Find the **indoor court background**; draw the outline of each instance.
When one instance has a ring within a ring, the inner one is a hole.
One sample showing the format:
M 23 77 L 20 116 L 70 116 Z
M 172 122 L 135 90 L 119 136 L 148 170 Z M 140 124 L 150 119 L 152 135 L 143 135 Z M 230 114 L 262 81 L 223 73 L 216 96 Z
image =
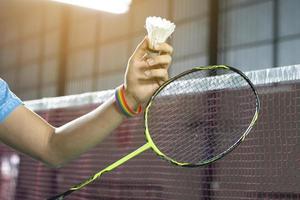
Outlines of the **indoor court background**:
M 147 16 L 161 16 L 169 19 L 176 24 L 176 29 L 170 41 L 174 48 L 173 63 L 170 70 L 171 76 L 197 65 L 224 64 L 234 66 L 244 71 L 248 71 L 300 64 L 300 1 L 296 0 L 136 0 L 132 2 L 129 13 L 117 15 L 54 3 L 47 0 L 0 0 L 0 77 L 8 82 L 12 91 L 24 101 L 52 97 L 112 89 L 122 83 L 127 61 L 137 44 L 145 35 L 144 23 Z M 299 180 L 300 168 L 299 151 L 300 119 L 299 79 L 294 81 L 259 87 L 263 102 L 262 119 L 253 134 L 242 148 L 238 148 L 231 158 L 206 167 L 194 169 L 183 169 L 170 166 L 167 162 L 162 161 L 149 152 L 126 164 L 117 170 L 104 176 L 102 180 L 86 188 L 78 195 L 72 195 L 71 199 L 225 199 L 300 199 Z M 61 169 L 47 169 L 41 164 L 2 145 L 0 150 L 1 166 L 0 199 L 40 199 L 63 190 L 74 184 L 139 146 L 143 141 L 143 127 L 142 118 L 136 118 L 121 127 L 103 144 Z M 39 110 L 39 114 L 57 126 L 85 113 L 99 103 L 92 103 L 79 107 L 49 110 L 45 109 Z M 289 76 L 284 73 L 299 73 L 299 67 L 295 70 L 281 70 L 282 81 Z M 227 183 L 222 190 L 219 183 Z M 266 94 L 269 89 L 273 94 Z M 276 89 L 265 88 L 272 86 Z

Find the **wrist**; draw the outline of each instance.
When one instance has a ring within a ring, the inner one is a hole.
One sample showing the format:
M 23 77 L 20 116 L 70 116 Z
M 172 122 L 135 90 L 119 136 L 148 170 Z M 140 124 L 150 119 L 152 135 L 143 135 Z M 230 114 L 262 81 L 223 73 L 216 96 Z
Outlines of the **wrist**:
M 130 94 L 130 93 L 124 85 L 122 85 L 118 87 L 115 92 L 115 96 L 116 104 L 119 109 L 119 111 L 128 117 L 132 117 L 140 113 L 141 113 L 142 109 L 141 105 L 136 100 L 132 94 Z
M 120 86 L 123 87 L 124 96 L 129 107 L 135 110 L 139 107 L 140 104 L 139 103 L 134 96 L 128 89 L 129 88 L 124 85 Z

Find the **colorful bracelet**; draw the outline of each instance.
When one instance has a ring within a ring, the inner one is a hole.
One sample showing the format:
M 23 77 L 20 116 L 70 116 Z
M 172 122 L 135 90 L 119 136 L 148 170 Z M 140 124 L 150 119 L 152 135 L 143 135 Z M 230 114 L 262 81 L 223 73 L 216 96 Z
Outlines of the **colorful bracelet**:
M 115 92 L 115 97 L 116 103 L 119 109 L 122 113 L 128 117 L 132 117 L 142 112 L 142 107 L 140 104 L 138 107 L 136 110 L 136 111 L 130 108 L 127 103 L 125 97 L 125 89 L 124 85 L 122 85 L 116 89 Z

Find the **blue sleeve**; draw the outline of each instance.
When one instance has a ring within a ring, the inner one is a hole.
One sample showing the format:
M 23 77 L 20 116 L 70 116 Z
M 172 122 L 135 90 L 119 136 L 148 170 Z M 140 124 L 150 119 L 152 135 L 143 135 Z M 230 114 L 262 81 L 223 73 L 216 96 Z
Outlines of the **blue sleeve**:
M 7 84 L 4 80 L 0 78 L 0 123 L 3 122 L 6 117 L 17 107 L 23 103 L 15 94 L 11 92 Z

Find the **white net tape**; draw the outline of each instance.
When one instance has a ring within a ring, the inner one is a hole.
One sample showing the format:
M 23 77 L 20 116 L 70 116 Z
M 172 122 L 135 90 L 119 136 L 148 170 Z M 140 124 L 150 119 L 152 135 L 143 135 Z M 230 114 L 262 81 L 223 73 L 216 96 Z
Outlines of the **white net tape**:
M 45 98 L 36 100 L 26 101 L 25 104 L 27 107 L 35 111 L 49 109 L 63 108 L 70 107 L 78 106 L 90 104 L 102 103 L 109 98 L 114 95 L 114 90 L 107 90 L 105 91 L 93 92 L 74 95 L 59 97 Z M 247 75 L 254 85 L 264 85 L 274 83 L 289 81 L 300 80 L 300 65 L 292 65 L 294 66 L 289 66 L 274 68 L 245 72 L 246 76 Z M 217 83 L 220 78 L 216 79 L 215 77 L 204 78 L 207 79 L 214 79 L 215 84 L 211 84 L 215 87 L 209 89 L 218 89 L 222 88 L 222 85 Z M 222 75 L 222 81 L 224 84 L 224 79 L 229 79 L 231 75 Z M 189 80 L 188 83 L 186 81 L 181 84 L 194 84 L 193 82 L 198 80 Z M 184 91 L 187 92 L 193 92 L 191 91 Z M 199 81 L 204 81 L 204 79 L 203 79 Z

